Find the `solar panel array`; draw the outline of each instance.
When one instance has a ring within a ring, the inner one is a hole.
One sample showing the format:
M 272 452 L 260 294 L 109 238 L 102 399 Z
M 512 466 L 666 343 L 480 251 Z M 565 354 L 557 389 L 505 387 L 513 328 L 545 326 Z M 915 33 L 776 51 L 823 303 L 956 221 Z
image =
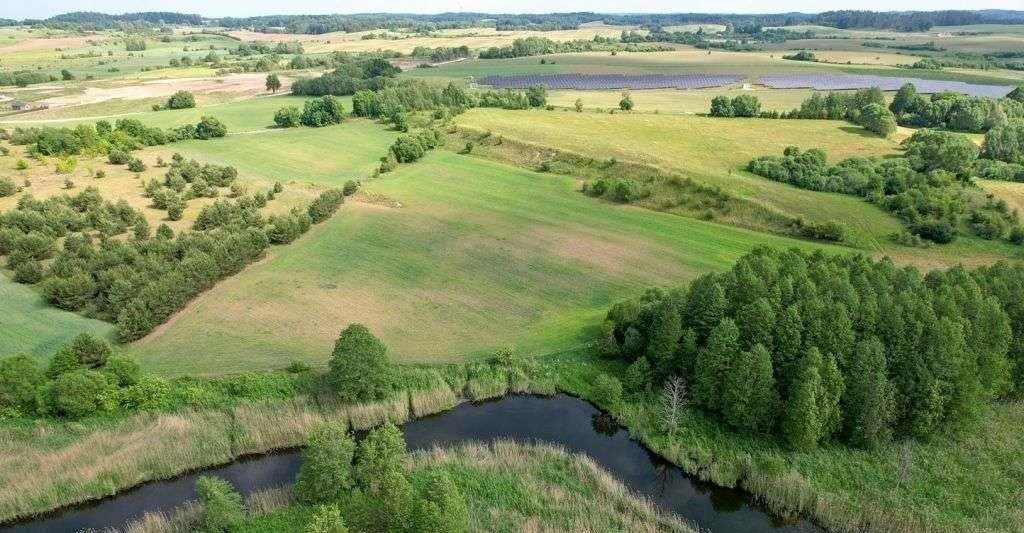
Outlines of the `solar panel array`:
M 898 90 L 904 83 L 912 83 L 919 93 L 933 93 L 951 91 L 973 96 L 1002 97 L 1014 89 L 1008 86 L 972 84 L 956 81 L 931 80 L 911 78 L 862 75 L 810 75 L 794 75 L 760 76 L 760 83 L 768 87 L 777 89 L 810 88 L 820 90 L 832 90 L 859 89 L 875 87 L 888 91 Z
M 658 89 L 665 88 L 692 89 L 725 86 L 746 79 L 747 75 L 733 74 L 712 75 L 708 74 L 649 75 L 599 74 L 553 74 L 551 75 L 511 75 L 507 76 L 493 75 L 480 78 L 478 83 L 502 89 L 522 89 L 536 85 L 542 85 L 549 89 L 579 89 L 588 90 L 611 89 Z

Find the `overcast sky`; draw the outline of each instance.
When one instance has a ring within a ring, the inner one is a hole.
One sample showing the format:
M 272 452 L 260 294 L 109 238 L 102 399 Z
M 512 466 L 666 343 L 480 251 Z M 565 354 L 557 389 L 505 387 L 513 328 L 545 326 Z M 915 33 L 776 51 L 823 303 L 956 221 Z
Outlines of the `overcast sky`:
M 500 13 L 521 13 L 585 11 L 616 13 L 627 12 L 658 12 L 773 13 L 794 11 L 815 12 L 837 9 L 865 9 L 883 11 L 902 10 L 979 9 L 1024 9 L 1023 0 L 983 0 L 973 1 L 951 0 L 773 0 L 757 2 L 740 0 L 692 0 L 686 3 L 672 0 L 561 0 L 557 2 L 545 0 L 379 0 L 371 3 L 341 2 L 326 0 L 305 0 L 286 2 L 278 0 L 98 0 L 0 0 L 0 17 L 17 19 L 30 18 L 43 18 L 56 14 L 74 11 L 97 11 L 111 13 L 150 11 L 170 11 L 200 14 L 213 17 L 226 15 L 241 16 L 272 14 L 307 14 L 373 12 L 433 13 L 449 11 L 466 11 Z

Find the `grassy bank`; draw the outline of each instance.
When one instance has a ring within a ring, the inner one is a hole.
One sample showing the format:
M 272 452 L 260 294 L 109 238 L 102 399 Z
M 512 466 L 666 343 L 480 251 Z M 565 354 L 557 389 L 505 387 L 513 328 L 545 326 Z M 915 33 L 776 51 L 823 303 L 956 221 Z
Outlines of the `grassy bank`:
M 244 402 L 218 409 L 185 409 L 171 413 L 143 413 L 128 418 L 91 423 L 42 423 L 0 427 L 0 520 L 8 520 L 111 494 L 146 481 L 167 478 L 189 470 L 226 463 L 242 455 L 300 446 L 314 425 L 325 420 L 345 421 L 353 429 L 366 429 L 387 420 L 398 423 L 451 408 L 463 399 L 485 399 L 513 392 L 552 393 L 557 388 L 584 398 L 595 398 L 594 379 L 602 372 L 621 373 L 616 364 L 592 357 L 584 350 L 551 357 L 533 379 L 496 367 L 477 365 L 444 367 L 429 371 L 407 368 L 407 389 L 388 401 L 356 405 L 343 405 L 330 397 L 302 395 L 270 401 Z M 965 435 L 911 445 L 895 444 L 872 453 L 830 444 L 808 452 L 793 453 L 769 438 L 732 433 L 694 411 L 686 414 L 679 429 L 670 436 L 661 428 L 657 397 L 651 397 L 605 406 L 646 445 L 695 476 L 722 486 L 745 488 L 781 514 L 804 514 L 835 531 L 966 531 L 997 532 L 1020 531 L 1024 526 L 1020 502 L 1024 468 L 1019 461 L 1024 449 L 1016 431 L 1024 424 L 1024 404 L 1005 404 L 991 408 L 980 424 Z M 540 514 L 577 508 L 573 498 L 557 504 L 543 500 L 528 500 Z M 501 529 L 506 516 L 480 526 Z M 495 497 L 494 493 L 482 489 L 479 498 Z M 24 476 L 24 472 L 38 472 L 42 475 Z
M 445 472 L 465 495 L 470 518 L 469 532 L 565 531 L 628 531 L 642 533 L 669 532 L 686 533 L 696 531 L 692 527 L 655 509 L 649 502 L 633 494 L 617 480 L 584 455 L 572 454 L 557 446 L 499 441 L 487 444 L 469 444 L 449 449 L 413 453 L 406 464 L 413 486 L 422 484 L 429 473 Z M 311 507 L 294 503 L 287 488 L 253 494 L 248 500 L 249 518 L 230 530 L 239 533 L 290 533 L 304 530 L 314 514 Z M 187 505 L 174 514 L 149 515 L 123 529 L 124 533 L 172 533 L 196 523 L 201 506 Z

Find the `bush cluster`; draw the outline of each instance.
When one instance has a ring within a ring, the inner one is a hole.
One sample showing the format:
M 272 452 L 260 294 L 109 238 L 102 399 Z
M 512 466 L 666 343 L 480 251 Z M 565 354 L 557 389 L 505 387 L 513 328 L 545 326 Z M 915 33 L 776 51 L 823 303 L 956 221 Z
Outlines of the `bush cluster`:
M 99 121 L 94 124 L 81 124 L 73 128 L 58 128 L 42 127 L 16 128 L 10 135 L 11 143 L 18 145 L 27 145 L 29 153 L 47 156 L 60 156 L 108 154 L 112 164 L 126 164 L 132 159 L 125 154 L 145 146 L 161 145 L 182 140 L 195 139 L 205 140 L 225 136 L 227 132 L 226 126 L 214 117 L 202 117 L 199 123 L 166 130 L 146 126 L 136 119 L 119 119 L 112 125 L 106 121 Z
M 711 102 L 710 115 L 718 117 L 755 117 L 759 115 L 761 105 L 757 97 L 752 95 L 743 94 L 730 99 L 729 97 L 722 95 L 714 97 Z
M 972 233 L 987 239 L 1011 238 L 1021 232 L 1019 218 L 1005 203 L 988 197 L 967 179 L 975 164 L 979 148 L 968 139 L 955 133 L 924 129 L 917 132 L 905 142 L 906 152 L 902 158 L 850 158 L 833 165 L 827 164 L 825 152 L 817 149 L 802 151 L 795 147 L 787 147 L 782 156 L 763 156 L 751 161 L 747 167 L 750 172 L 774 180 L 811 190 L 843 193 L 863 197 L 901 218 L 914 234 L 937 243 L 949 243 L 960 232 Z

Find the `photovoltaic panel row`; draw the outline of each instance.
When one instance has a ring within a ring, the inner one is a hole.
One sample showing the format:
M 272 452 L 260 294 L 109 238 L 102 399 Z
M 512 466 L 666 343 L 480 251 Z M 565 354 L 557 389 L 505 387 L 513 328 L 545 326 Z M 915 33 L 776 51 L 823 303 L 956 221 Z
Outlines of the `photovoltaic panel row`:
M 919 93 L 933 93 L 949 91 L 975 96 L 982 96 L 998 98 L 1004 96 L 1014 89 L 1010 86 L 972 84 L 958 81 L 931 80 L 912 78 L 863 75 L 820 75 L 808 74 L 806 75 L 790 75 L 760 76 L 759 83 L 768 87 L 777 89 L 808 88 L 820 90 L 835 90 L 858 89 L 877 87 L 886 91 L 895 91 L 908 82 L 913 84 Z

